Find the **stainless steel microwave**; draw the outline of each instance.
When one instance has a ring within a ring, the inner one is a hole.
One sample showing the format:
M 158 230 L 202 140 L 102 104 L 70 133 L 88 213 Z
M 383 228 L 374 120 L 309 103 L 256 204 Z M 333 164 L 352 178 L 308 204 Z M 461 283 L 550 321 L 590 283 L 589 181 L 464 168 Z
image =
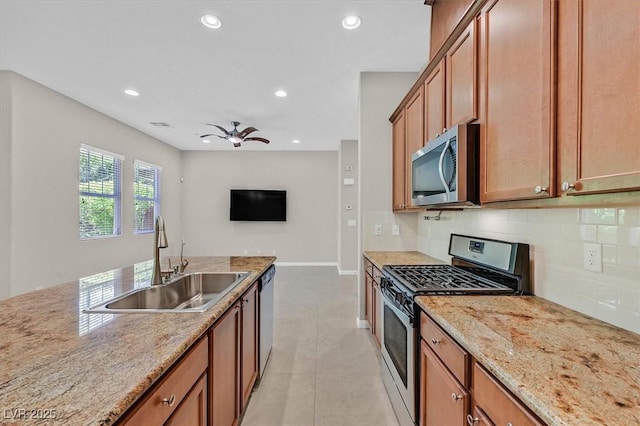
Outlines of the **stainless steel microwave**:
M 412 155 L 412 203 L 416 206 L 472 206 L 478 204 L 479 200 L 479 124 L 468 124 L 453 127 L 429 142 L 421 149 Z

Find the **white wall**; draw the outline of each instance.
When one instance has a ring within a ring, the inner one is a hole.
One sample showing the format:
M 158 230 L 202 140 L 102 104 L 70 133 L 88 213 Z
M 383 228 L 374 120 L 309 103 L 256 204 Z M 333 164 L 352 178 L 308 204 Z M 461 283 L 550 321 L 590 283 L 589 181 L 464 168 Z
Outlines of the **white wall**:
M 357 274 L 360 254 L 358 250 L 358 213 L 359 209 L 358 200 L 359 175 L 358 160 L 358 141 L 354 140 L 343 140 L 340 145 L 339 152 L 339 162 L 338 181 L 339 195 L 338 216 L 339 220 L 338 267 L 339 271 L 344 274 Z M 354 179 L 354 185 L 344 185 L 344 179 Z M 349 226 L 349 221 L 353 221 L 354 226 Z M 346 208 L 351 205 L 351 209 Z
M 10 220 L 11 214 L 11 125 L 12 121 L 11 104 L 11 86 L 9 80 L 0 73 L 0 300 L 10 296 L 10 290 L 9 286 L 11 275 L 11 224 Z
M 530 244 L 534 290 L 536 295 L 631 331 L 640 333 L 640 207 L 614 208 L 579 208 L 511 210 L 468 210 L 457 212 L 443 212 L 440 222 L 422 220 L 423 213 L 419 216 L 419 250 L 426 254 L 448 261 L 447 252 L 450 232 Z M 583 267 L 583 245 L 586 241 L 602 243 L 604 268 L 602 273 L 586 271 Z
M 152 258 L 153 234 L 133 235 L 133 159 L 140 159 L 163 167 L 162 177 L 161 210 L 166 222 L 169 241 L 173 245 L 162 254 L 174 253 L 180 246 L 174 242 L 181 233 L 180 178 L 180 151 L 39 84 L 12 72 L 1 71 L 0 78 L 4 94 L 7 89 L 11 92 L 9 109 L 3 95 L 2 123 L 2 167 L 8 162 L 9 173 L 2 171 L 2 227 L 0 228 L 3 254 L 1 282 L 4 294 L 15 295 L 46 286 L 62 283 L 95 273 Z M 125 156 L 123 175 L 122 233 L 120 237 L 82 242 L 78 236 L 78 168 L 79 148 L 82 143 L 102 148 Z M 6 249 L 10 254 L 9 274 L 5 273 Z M 6 214 L 9 218 L 10 234 L 7 239 Z M 8 207 L 4 203 L 9 196 Z
M 186 243 L 184 255 L 276 255 L 279 262 L 322 263 L 337 263 L 337 203 L 338 199 L 337 178 L 338 151 L 326 152 L 290 152 L 244 151 L 240 150 L 229 152 L 182 152 L 184 181 L 182 185 L 184 206 L 183 215 L 183 232 Z M 231 188 L 248 189 L 287 189 L 287 222 L 230 222 L 229 217 L 229 192 Z
M 417 250 L 417 227 L 414 213 L 392 214 L 392 126 L 388 119 L 409 89 L 416 81 L 417 73 L 409 72 L 402 73 L 364 72 L 360 74 L 360 115 L 359 120 L 360 166 L 361 238 L 362 250 Z M 383 225 L 383 236 L 373 236 L 374 224 Z M 391 224 L 398 224 L 400 228 L 400 236 L 391 236 Z

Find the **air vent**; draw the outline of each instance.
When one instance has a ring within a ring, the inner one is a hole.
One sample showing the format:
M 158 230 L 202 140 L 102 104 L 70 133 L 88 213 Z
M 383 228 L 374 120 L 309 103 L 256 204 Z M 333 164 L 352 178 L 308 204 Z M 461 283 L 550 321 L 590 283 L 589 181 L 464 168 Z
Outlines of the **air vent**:
M 149 122 L 152 126 L 159 127 L 170 127 L 172 126 L 168 123 L 164 122 Z

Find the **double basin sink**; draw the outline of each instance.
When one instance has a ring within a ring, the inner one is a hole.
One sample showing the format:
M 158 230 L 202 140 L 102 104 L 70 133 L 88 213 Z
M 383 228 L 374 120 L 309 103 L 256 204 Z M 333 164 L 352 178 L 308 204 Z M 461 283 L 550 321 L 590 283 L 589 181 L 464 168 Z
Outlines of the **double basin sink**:
M 193 273 L 179 276 L 165 284 L 151 286 L 129 292 L 83 311 L 87 313 L 138 313 L 161 312 L 203 312 L 207 310 L 248 276 L 249 272 L 223 272 L 219 273 Z

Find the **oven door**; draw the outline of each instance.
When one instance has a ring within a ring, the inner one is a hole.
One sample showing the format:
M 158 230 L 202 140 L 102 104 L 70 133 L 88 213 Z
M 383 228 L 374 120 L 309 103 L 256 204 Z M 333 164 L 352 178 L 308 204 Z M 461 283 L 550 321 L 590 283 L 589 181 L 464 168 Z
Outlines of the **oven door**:
M 416 380 L 416 369 L 415 348 L 417 337 L 417 330 L 408 316 L 394 305 L 383 292 L 382 317 L 381 347 L 382 357 L 391 375 L 396 388 L 400 395 L 405 409 L 411 417 L 412 424 L 415 423 L 416 413 L 416 398 L 415 394 Z M 403 407 L 394 407 L 397 412 Z

